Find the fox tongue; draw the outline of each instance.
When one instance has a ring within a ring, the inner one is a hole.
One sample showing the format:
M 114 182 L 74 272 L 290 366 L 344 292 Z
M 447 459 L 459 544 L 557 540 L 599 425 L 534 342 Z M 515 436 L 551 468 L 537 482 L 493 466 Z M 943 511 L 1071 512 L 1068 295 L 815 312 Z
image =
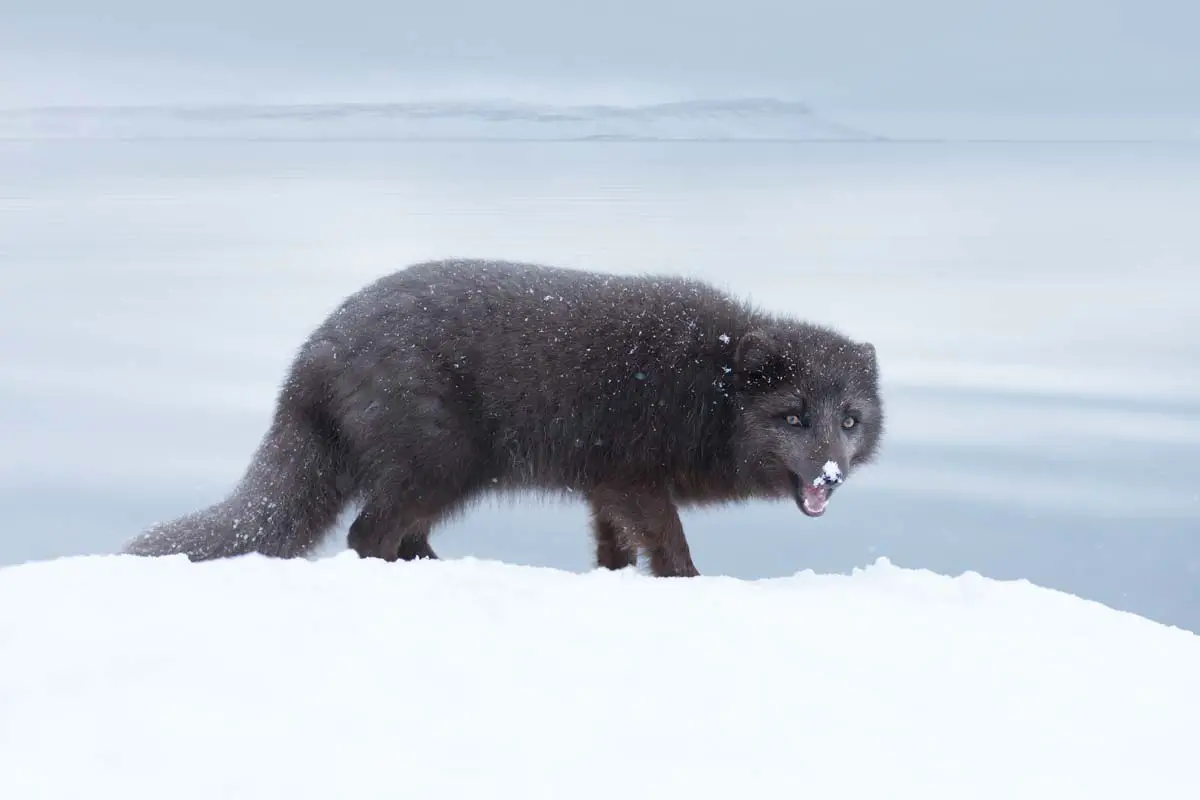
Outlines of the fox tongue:
M 801 495 L 800 499 L 802 508 L 807 514 L 814 516 L 818 516 L 824 513 L 828 502 L 829 496 L 826 487 L 822 486 L 803 486 L 801 489 Z

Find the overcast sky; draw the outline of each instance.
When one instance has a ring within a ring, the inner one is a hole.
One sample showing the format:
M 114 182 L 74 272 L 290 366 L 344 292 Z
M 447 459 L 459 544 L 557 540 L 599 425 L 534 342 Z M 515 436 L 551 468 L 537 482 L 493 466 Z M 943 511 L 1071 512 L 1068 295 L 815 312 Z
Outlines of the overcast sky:
M 0 0 L 0 102 L 7 105 L 180 100 L 383 99 L 392 96 L 498 95 L 612 100 L 767 93 L 832 107 L 958 110 L 1194 111 L 1200 108 L 1200 4 L 1194 0 L 814 0 L 423 0 L 212 0 L 172 3 L 154 0 Z

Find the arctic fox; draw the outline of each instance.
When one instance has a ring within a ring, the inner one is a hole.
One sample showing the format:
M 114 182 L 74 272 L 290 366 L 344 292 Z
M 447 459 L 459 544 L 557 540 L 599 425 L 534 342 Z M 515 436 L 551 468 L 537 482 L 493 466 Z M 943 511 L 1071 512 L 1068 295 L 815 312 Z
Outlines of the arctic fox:
M 884 426 L 875 348 L 821 326 L 759 311 L 698 280 L 669 276 L 621 276 L 506 261 L 446 260 L 416 264 L 380 279 L 347 298 L 303 343 L 278 394 L 272 422 L 235 491 L 215 505 L 153 527 L 127 544 L 126 552 L 143 555 L 185 554 L 194 561 L 256 552 L 281 557 L 301 556 L 321 541 L 348 503 L 362 504 L 347 540 L 361 556 L 388 559 L 437 558 L 428 540 L 435 526 L 490 491 L 570 492 L 589 503 L 598 565 L 613 570 L 635 564 L 641 551 L 656 576 L 696 576 L 677 508 L 761 498 L 791 498 L 809 518 L 824 514 L 833 492 L 877 453 Z

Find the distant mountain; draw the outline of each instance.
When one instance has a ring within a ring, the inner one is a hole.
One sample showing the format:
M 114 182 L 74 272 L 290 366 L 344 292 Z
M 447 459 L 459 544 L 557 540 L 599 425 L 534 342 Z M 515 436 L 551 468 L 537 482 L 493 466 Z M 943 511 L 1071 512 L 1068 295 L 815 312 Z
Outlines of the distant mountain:
M 70 106 L 0 109 L 0 139 L 92 139 L 355 140 L 672 141 L 869 141 L 881 138 L 821 117 L 800 102 L 752 98 L 710 101 L 690 101 L 641 105 L 553 105 L 505 102 L 350 103 L 286 105 L 144 106 Z

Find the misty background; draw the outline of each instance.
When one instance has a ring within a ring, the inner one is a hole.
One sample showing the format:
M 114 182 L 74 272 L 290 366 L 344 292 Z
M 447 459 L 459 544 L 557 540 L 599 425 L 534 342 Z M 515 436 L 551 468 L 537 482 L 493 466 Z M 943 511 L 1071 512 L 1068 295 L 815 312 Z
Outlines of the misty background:
M 947 111 L 959 114 L 1091 112 L 1116 115 L 1200 110 L 1200 54 L 1194 44 L 1200 9 L 1184 0 L 1044 0 L 1033 2 L 918 0 L 896 3 L 879 0 L 806 1 L 618 0 L 602 3 L 555 0 L 388 2 L 381 0 L 210 0 L 204 3 L 164 4 L 143 0 L 43 0 L 2 5 L 0 43 L 6 75 L 0 97 L 7 104 L 173 101 L 391 100 L 399 96 L 521 96 L 645 101 L 699 96 L 760 95 L 805 101 L 828 111 Z
M 239 476 L 270 417 L 273 395 L 298 343 L 349 291 L 416 259 L 456 255 L 513 258 L 618 272 L 667 271 L 701 276 L 768 307 L 834 325 L 879 348 L 891 428 L 879 463 L 854 478 L 820 521 L 803 518 L 790 503 L 746 505 L 683 515 L 699 570 L 748 578 L 851 569 L 883 556 L 906 566 L 1029 580 L 1200 631 L 1200 129 L 1200 9 L 1186 2 L 934 2 L 553 3 L 213 2 L 173 7 L 130 0 L 0 4 L 0 563 L 112 551 L 148 524 L 218 500 Z M 592 550 L 582 506 L 534 499 L 487 504 L 434 535 L 438 553 L 587 570 Z

